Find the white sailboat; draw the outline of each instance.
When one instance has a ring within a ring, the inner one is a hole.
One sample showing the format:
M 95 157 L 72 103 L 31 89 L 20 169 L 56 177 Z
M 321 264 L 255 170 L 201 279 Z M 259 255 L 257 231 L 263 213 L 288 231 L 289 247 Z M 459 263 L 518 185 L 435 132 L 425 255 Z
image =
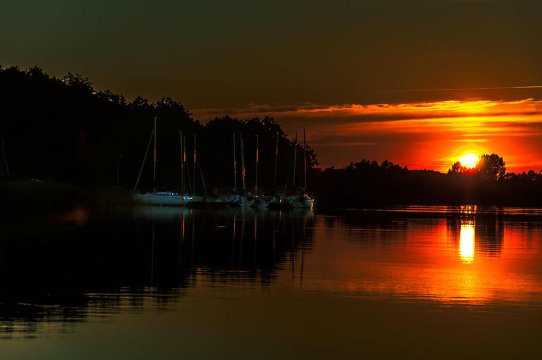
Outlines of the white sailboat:
M 157 150 L 157 144 L 156 140 L 157 136 L 157 119 L 155 116 L 154 121 L 154 125 L 149 142 L 137 180 L 134 189 L 133 200 L 138 203 L 148 205 L 171 206 L 184 206 L 195 200 L 194 196 L 172 191 L 156 191 L 156 172 Z M 154 143 L 153 176 L 153 192 L 149 192 L 141 194 L 135 192 L 137 188 L 150 147 L 151 143 Z M 184 191 L 184 173 L 185 153 L 185 149 L 183 145 L 183 137 L 181 132 L 180 139 L 181 137 L 181 176 L 182 180 L 181 191 Z
M 192 199 L 190 195 L 182 195 L 177 192 L 150 192 L 142 194 L 134 194 L 133 197 L 134 200 L 139 203 L 148 205 L 175 206 L 183 206 L 188 204 Z

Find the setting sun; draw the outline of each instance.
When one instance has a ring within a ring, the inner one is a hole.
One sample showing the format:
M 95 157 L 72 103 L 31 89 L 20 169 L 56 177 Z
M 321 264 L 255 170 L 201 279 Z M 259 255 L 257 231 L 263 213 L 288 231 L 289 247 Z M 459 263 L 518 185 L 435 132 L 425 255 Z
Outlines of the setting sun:
M 472 169 L 473 168 L 478 164 L 479 160 L 479 156 L 473 153 L 468 153 L 464 155 L 459 159 L 459 160 L 462 166 L 466 168 Z

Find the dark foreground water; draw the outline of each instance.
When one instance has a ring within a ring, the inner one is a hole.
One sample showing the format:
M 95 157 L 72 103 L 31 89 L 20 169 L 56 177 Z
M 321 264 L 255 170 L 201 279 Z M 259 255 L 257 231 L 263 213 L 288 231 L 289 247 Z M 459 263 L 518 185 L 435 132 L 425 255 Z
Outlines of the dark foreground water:
M 336 213 L 211 211 L 147 208 L 111 213 L 90 213 L 83 209 L 42 219 L 11 219 L 0 224 L 0 359 L 237 359 L 534 359 L 542 356 L 542 211 L 534 209 L 483 209 L 472 207 L 412 207 L 387 210 L 359 210 Z

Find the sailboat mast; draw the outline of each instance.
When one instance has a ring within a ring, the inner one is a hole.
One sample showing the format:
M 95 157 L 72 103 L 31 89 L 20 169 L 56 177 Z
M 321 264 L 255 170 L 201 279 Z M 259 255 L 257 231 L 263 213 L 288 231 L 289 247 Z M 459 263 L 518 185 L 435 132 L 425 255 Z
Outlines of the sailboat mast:
M 277 187 L 277 169 L 278 161 L 279 143 L 279 135 L 277 131 L 276 134 L 276 140 L 275 155 L 274 174 L 274 189 L 276 193 Z
M 303 151 L 304 169 L 304 191 L 306 191 L 307 187 L 307 163 L 306 148 L 306 144 L 305 127 L 303 130 Z
M 197 155 L 196 139 L 196 134 L 193 135 L 194 140 L 193 145 L 193 194 L 195 194 L 196 188 L 196 173 Z
M 142 164 L 141 165 L 137 179 L 133 189 L 134 193 L 136 191 L 142 174 L 144 166 L 146 162 L 147 157 L 152 143 L 155 130 L 154 127 L 149 138 L 149 140 L 145 153 Z
M 185 190 L 184 175 L 184 147 L 182 131 L 179 132 L 180 136 L 180 144 L 181 158 L 180 156 L 181 162 L 181 192 L 182 194 Z
M 245 178 L 246 174 L 245 162 L 244 153 L 244 143 L 242 135 L 240 137 L 241 154 L 242 178 L 243 193 L 246 193 L 246 182 Z
M 259 157 L 259 137 L 260 136 L 256 135 L 256 151 L 255 170 L 255 195 L 259 194 L 258 193 L 258 175 Z
M 296 180 L 296 176 L 297 150 L 297 132 L 296 132 L 294 144 L 294 150 L 293 169 L 293 180 L 292 186 L 293 184 L 293 188 L 295 191 Z
M 185 175 L 186 184 L 185 182 L 185 190 L 189 193 L 191 193 L 192 186 L 191 181 L 189 167 L 188 158 L 187 143 L 186 136 L 183 135 L 183 148 L 184 158 L 183 158 L 185 170 L 186 174 Z
M 236 151 L 236 138 L 235 133 L 232 134 L 233 142 L 233 177 L 234 183 L 233 190 L 235 193 L 237 184 L 236 182 L 237 178 L 236 173 L 237 175 Z
M 157 141 L 156 143 L 157 135 L 157 117 L 154 117 L 154 151 L 153 170 L 153 189 L 154 193 L 156 190 L 156 172 L 157 154 Z

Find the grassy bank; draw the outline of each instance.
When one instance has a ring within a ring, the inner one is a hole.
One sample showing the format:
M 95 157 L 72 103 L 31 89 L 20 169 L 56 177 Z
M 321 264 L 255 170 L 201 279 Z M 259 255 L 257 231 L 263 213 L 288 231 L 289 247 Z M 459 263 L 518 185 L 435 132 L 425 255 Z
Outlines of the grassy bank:
M 13 216 L 55 213 L 56 212 L 68 210 L 76 206 L 99 207 L 105 207 L 127 205 L 131 205 L 131 197 L 128 191 L 114 187 L 103 188 L 93 187 L 83 187 L 71 184 L 58 183 L 29 180 L 21 181 L 6 181 L 0 182 L 0 217 L 4 219 Z

